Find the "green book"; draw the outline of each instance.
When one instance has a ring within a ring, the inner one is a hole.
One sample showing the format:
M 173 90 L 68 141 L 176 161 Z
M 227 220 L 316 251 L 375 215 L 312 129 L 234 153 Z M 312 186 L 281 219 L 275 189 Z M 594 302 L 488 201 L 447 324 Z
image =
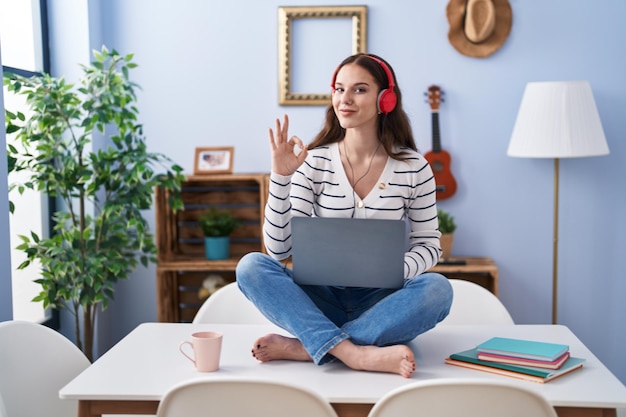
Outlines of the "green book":
M 454 365 L 466 367 L 483 371 L 505 375 L 525 379 L 532 380 L 536 382 L 546 382 L 573 371 L 582 367 L 584 359 L 580 358 L 570 357 L 560 368 L 556 370 L 526 366 L 514 365 L 485 361 L 478 359 L 478 349 L 472 349 L 452 354 L 446 359 L 446 363 Z

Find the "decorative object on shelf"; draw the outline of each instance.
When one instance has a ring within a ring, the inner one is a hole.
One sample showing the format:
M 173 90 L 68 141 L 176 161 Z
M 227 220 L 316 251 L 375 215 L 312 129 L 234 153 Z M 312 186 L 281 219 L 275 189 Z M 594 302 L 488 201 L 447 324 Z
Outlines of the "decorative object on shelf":
M 463 55 L 481 58 L 489 56 L 499 49 L 506 40 L 510 32 L 512 24 L 512 10 L 508 0 L 450 0 L 446 9 L 449 26 L 448 38 L 453 47 Z
M 23 114 L 6 111 L 7 133 L 16 135 L 17 145 L 9 145 L 7 152 L 13 159 L 12 170 L 28 173 L 25 182 L 9 186 L 16 189 L 33 188 L 61 201 L 60 209 L 51 214 L 54 225 L 51 237 L 41 237 L 31 232 L 31 236 L 20 236 L 22 243 L 18 248 L 26 253 L 26 259 L 18 268 L 22 269 L 33 263 L 41 270 L 41 278 L 36 281 L 43 288 L 33 301 L 43 302 L 44 308 L 70 309 L 75 318 L 76 344 L 93 362 L 94 334 L 98 309 L 104 310 L 113 297 L 116 282 L 128 278 L 140 261 L 143 266 L 156 261 L 157 249 L 154 237 L 142 213 L 151 207 L 156 188 L 168 194 L 168 202 L 173 212 L 183 208 L 179 193 L 183 179 L 182 169 L 163 154 L 148 152 L 139 118 L 136 94 L 137 85 L 129 79 L 129 72 L 136 67 L 132 53 L 124 56 L 104 48 L 94 52 L 95 59 L 90 66 L 84 65 L 78 89 L 63 79 L 44 74 L 39 77 L 26 78 L 7 74 L 3 82 L 10 93 L 23 94 L 33 116 L 26 120 Z
M 552 323 L 557 325 L 558 277 L 558 215 L 559 193 L 559 158 L 600 156 L 609 154 L 609 150 L 590 86 L 587 81 L 569 81 L 565 82 L 532 82 L 527 84 L 523 96 L 507 152 L 508 156 L 527 158 L 554 158 L 554 199 L 553 230 Z
M 453 244 L 454 233 L 456 229 L 456 224 L 453 216 L 447 212 L 441 209 L 438 209 L 438 215 L 439 229 L 442 234 L 440 241 L 441 246 L 443 254 L 442 255 L 442 261 L 451 258 L 451 255 Z
M 309 6 L 279 7 L 278 12 L 278 63 L 279 105 L 315 105 L 326 106 L 330 104 L 330 86 L 326 83 L 320 87 L 319 92 L 292 92 L 308 88 L 302 85 L 307 79 L 301 75 L 306 75 L 305 68 L 316 66 L 322 66 L 326 63 L 333 65 L 337 55 L 342 56 L 367 52 L 367 5 L 351 5 L 349 6 Z M 342 50 L 328 51 L 335 45 L 346 45 L 336 40 L 343 34 L 333 32 L 328 34 L 329 27 L 327 23 L 329 19 L 343 19 L 352 24 L 351 28 L 346 28 L 346 35 L 351 37 L 352 50 Z M 320 26 L 317 33 L 304 39 L 293 39 L 296 32 L 299 38 L 313 30 L 295 29 L 296 22 L 305 19 L 319 19 Z M 308 47 L 309 45 L 322 42 L 320 36 L 330 40 L 321 49 Z M 298 61 L 292 57 L 291 51 L 307 50 L 305 54 L 297 53 Z M 302 79 L 294 80 L 294 74 L 300 74 Z M 314 53 L 317 49 L 322 53 Z M 305 62 L 300 61 L 305 58 Z
M 228 174 L 232 173 L 233 167 L 234 151 L 234 147 L 200 147 L 195 150 L 194 175 L 213 174 Z
M 456 193 L 457 185 L 456 181 L 450 169 L 451 158 L 449 153 L 441 148 L 441 144 L 439 122 L 439 109 L 443 93 L 440 87 L 436 85 L 432 85 L 428 88 L 427 95 L 432 114 L 432 150 L 426 153 L 424 156 L 431 166 L 435 177 L 436 185 L 436 192 L 437 200 L 443 200 L 451 197 Z
M 210 296 L 216 291 L 224 286 L 229 283 L 221 275 L 215 274 L 210 274 L 202 281 L 202 286 L 198 292 L 198 298 L 201 300 L 208 298 Z
M 236 228 L 240 226 L 240 221 L 233 217 L 231 213 L 225 210 L 219 210 L 213 205 L 209 210 L 204 213 L 198 218 L 198 222 L 205 236 L 205 254 L 207 259 L 212 260 L 217 260 L 228 259 L 230 255 L 230 235 Z

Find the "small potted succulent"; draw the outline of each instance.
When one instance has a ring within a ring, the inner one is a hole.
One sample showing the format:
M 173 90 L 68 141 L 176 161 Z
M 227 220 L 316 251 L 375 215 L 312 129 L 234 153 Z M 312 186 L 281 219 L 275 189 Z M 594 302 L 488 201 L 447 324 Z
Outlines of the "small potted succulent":
M 230 235 L 236 228 L 240 226 L 240 221 L 233 216 L 229 211 L 219 210 L 213 206 L 198 218 L 198 223 L 202 230 L 205 237 L 205 254 L 207 259 L 212 260 L 228 259 L 230 255 Z
M 438 215 L 439 229 L 442 234 L 440 241 L 441 246 L 443 254 L 442 255 L 442 261 L 448 260 L 451 256 L 452 248 L 453 244 L 454 232 L 456 229 L 456 224 L 453 216 L 449 213 L 441 209 L 438 209 Z

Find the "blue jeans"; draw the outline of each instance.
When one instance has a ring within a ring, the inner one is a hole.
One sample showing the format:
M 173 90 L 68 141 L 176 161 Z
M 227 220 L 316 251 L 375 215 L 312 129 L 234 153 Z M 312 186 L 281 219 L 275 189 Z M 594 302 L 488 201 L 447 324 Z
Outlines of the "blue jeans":
M 384 346 L 408 343 L 417 336 L 432 328 L 448 315 L 452 301 L 453 291 L 446 277 L 436 273 L 427 273 L 405 280 L 403 288 L 397 290 L 389 289 L 357 288 L 317 286 L 300 286 L 293 281 L 292 271 L 266 254 L 256 252 L 245 255 L 239 262 L 236 271 L 236 279 L 241 290 L 269 320 L 298 338 L 315 363 L 320 365 L 335 359 L 327 352 L 344 340 L 350 339 L 354 344 Z

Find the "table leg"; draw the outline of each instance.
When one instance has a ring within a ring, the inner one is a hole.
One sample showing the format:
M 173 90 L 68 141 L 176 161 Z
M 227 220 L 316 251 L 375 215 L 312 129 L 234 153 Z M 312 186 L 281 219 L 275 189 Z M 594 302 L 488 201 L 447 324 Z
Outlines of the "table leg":
M 78 405 L 78 417 L 101 417 L 101 415 L 96 414 L 92 414 L 91 409 L 91 401 L 79 400 Z

